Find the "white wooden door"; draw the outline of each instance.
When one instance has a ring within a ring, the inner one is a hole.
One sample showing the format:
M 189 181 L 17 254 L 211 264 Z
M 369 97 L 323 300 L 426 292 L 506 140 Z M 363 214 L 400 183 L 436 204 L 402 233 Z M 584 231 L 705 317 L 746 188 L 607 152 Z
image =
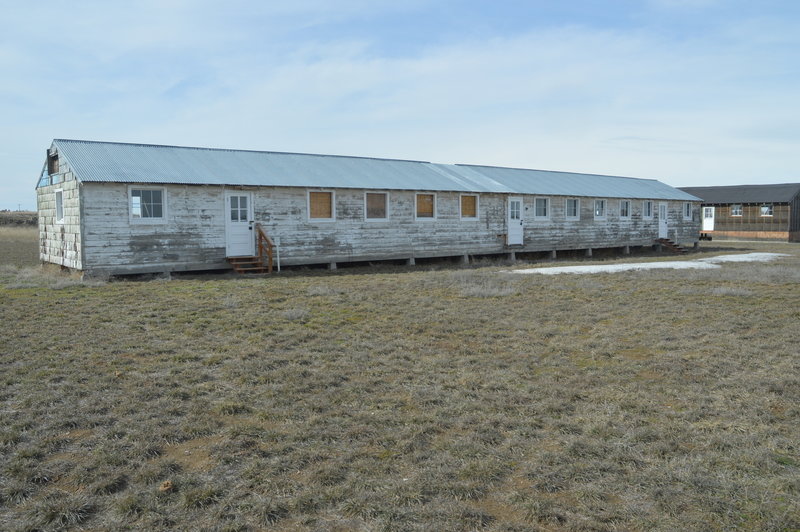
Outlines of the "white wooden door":
M 522 205 L 523 206 L 522 198 L 518 197 L 508 197 L 508 215 L 507 224 L 508 228 L 507 235 L 507 245 L 522 245 L 524 240 L 523 227 Z
M 659 203 L 658 220 L 658 238 L 668 238 L 668 203 Z
M 714 226 L 715 208 L 713 207 L 703 207 L 702 231 L 714 231 Z
M 235 191 L 225 191 L 226 226 L 226 256 L 254 256 L 254 249 L 253 213 L 252 196 L 251 192 Z

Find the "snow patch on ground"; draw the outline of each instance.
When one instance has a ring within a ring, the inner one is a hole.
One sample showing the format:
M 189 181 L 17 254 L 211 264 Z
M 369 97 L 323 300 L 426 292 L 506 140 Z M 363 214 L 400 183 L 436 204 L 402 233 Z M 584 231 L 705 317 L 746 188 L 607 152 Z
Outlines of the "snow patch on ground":
M 749 253 L 736 255 L 726 255 L 687 261 L 673 261 L 638 263 L 626 263 L 602 265 L 602 264 L 578 266 L 535 268 L 513 270 L 509 273 L 526 274 L 536 274 L 552 275 L 566 273 L 584 274 L 595 273 L 613 273 L 627 271 L 633 271 L 657 269 L 713 269 L 720 268 L 720 263 L 733 262 L 766 262 L 787 255 L 779 253 Z
M 747 253 L 749 254 L 725 255 L 700 259 L 697 259 L 698 262 L 720 263 L 731 262 L 765 262 L 773 260 L 776 258 L 789 255 L 781 253 Z

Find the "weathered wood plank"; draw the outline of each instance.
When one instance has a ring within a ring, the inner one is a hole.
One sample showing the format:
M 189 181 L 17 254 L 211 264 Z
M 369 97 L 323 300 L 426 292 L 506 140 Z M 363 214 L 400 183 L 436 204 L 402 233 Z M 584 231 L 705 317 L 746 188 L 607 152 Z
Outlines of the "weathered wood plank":
M 307 190 L 299 187 L 242 187 L 253 193 L 255 219 L 277 243 L 283 264 L 331 263 L 347 261 L 505 253 L 510 251 L 505 245 L 507 196 L 503 194 L 479 194 L 477 221 L 459 217 L 460 193 L 436 192 L 436 219 L 418 221 L 414 215 L 415 195 L 413 191 L 389 191 L 389 219 L 385 221 L 365 220 L 365 190 L 335 190 L 335 222 L 309 220 Z M 82 209 L 71 206 L 70 216 L 83 212 L 83 242 L 77 242 L 78 257 L 83 252 L 87 268 L 133 271 L 139 268 L 153 268 L 161 264 L 172 269 L 200 264 L 223 264 L 225 260 L 225 211 L 223 187 L 166 185 L 166 220 L 157 224 L 132 223 L 129 218 L 128 186 L 124 184 L 85 183 L 81 197 Z M 658 236 L 658 220 L 642 218 L 642 200 L 631 200 L 631 218 L 619 217 L 619 199 L 608 198 L 606 220 L 594 220 L 593 198 L 581 198 L 579 220 L 566 220 L 566 197 L 550 197 L 550 217 L 545 220 L 533 219 L 534 196 L 525 196 L 523 201 L 524 215 L 524 244 L 513 251 L 543 251 L 649 245 Z M 678 242 L 695 242 L 699 227 L 699 209 L 694 204 L 692 220 L 682 220 L 682 202 L 669 202 L 671 237 Z M 40 188 L 40 209 L 50 209 L 48 192 Z

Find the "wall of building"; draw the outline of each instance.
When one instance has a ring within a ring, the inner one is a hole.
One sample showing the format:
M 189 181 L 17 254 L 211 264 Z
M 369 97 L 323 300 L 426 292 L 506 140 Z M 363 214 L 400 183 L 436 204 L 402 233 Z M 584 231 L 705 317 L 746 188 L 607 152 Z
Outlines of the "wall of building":
M 162 188 L 165 192 L 165 216 L 162 222 L 132 221 L 130 214 L 129 185 L 115 183 L 84 183 L 83 233 L 86 270 L 118 274 L 223 268 L 228 266 L 225 260 L 224 203 L 222 187 L 170 185 L 163 187 L 137 184 L 137 188 Z
M 80 223 L 81 217 L 81 187 L 68 165 L 62 160 L 57 163 L 56 173 L 44 175 L 37 190 L 37 202 L 39 233 L 39 252 L 41 261 L 75 269 L 82 269 L 82 243 Z M 56 220 L 56 195 L 61 190 L 63 213 L 63 220 Z
M 777 240 L 785 241 L 789 239 L 791 211 L 790 204 L 774 203 L 772 216 L 761 216 L 761 204 L 742 204 L 742 216 L 735 216 L 731 214 L 732 208 L 731 204 L 715 205 L 713 238 L 720 239 L 744 239 Z
M 789 204 L 789 235 L 788 240 L 791 242 L 800 242 L 800 194 L 797 194 Z
M 594 220 L 594 198 L 580 198 L 581 220 L 566 220 L 566 196 L 550 196 L 550 216 L 544 220 L 534 218 L 535 196 L 523 196 L 524 242 L 522 246 L 506 246 L 507 194 L 479 194 L 478 220 L 464 220 L 459 216 L 460 193 L 440 192 L 436 194 L 437 217 L 433 220 L 415 220 L 415 191 L 389 191 L 390 217 L 386 222 L 364 221 L 364 190 L 335 190 L 336 222 L 308 221 L 306 189 L 259 189 L 255 197 L 256 217 L 271 236 L 280 242 L 283 264 L 295 264 L 426 257 L 504 253 L 510 250 L 522 252 L 651 245 L 658 234 L 657 201 L 654 202 L 654 216 L 651 220 L 642 218 L 642 200 L 631 200 L 632 213 L 628 220 L 619 217 L 619 199 L 607 199 L 607 215 L 605 220 Z M 697 242 L 699 222 L 699 206 L 694 203 L 692 220 L 684 220 L 681 211 L 684 202 L 671 202 L 669 206 L 670 238 L 687 243 Z
M 653 201 L 654 217 L 648 220 L 642 216 L 642 200 L 631 200 L 631 217 L 625 220 L 619 216 L 619 199 L 607 199 L 607 215 L 605 220 L 594 220 L 594 198 L 580 198 L 581 220 L 571 221 L 565 218 L 565 196 L 550 196 L 550 218 L 541 221 L 533 217 L 535 196 L 524 196 L 524 245 L 506 247 L 507 194 L 479 194 L 477 220 L 462 219 L 459 214 L 461 193 L 436 192 L 436 218 L 432 220 L 415 219 L 415 191 L 389 191 L 389 220 L 383 221 L 365 220 L 365 190 L 335 190 L 335 221 L 310 220 L 308 214 L 308 190 L 304 188 L 272 187 L 228 187 L 252 192 L 255 219 L 278 244 L 283 265 L 504 253 L 512 250 L 522 252 L 651 245 L 658 234 L 658 200 Z M 222 268 L 227 266 L 225 259 L 225 208 L 223 187 L 166 185 L 164 223 L 133 223 L 130 217 L 129 185 L 109 183 L 86 183 L 83 187 L 83 247 L 86 269 L 97 272 L 126 273 Z M 699 232 L 699 205 L 693 203 L 692 220 L 684 220 L 682 212 L 683 202 L 669 202 L 669 237 L 686 244 L 696 243 Z

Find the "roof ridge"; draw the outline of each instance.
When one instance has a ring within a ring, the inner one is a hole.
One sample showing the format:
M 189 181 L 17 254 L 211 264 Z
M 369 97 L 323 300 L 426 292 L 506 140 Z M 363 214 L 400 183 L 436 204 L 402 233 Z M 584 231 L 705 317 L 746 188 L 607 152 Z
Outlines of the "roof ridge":
M 434 164 L 429 161 L 380 157 L 358 156 L 347 155 L 276 151 L 264 150 L 251 150 L 231 148 L 220 148 L 196 146 L 186 146 L 162 144 L 121 142 L 107 141 L 99 141 L 76 139 L 54 139 L 53 142 L 66 142 L 96 144 L 106 144 L 155 148 L 165 148 L 195 150 L 218 151 L 288 155 L 295 155 L 319 157 L 326 157 L 352 159 L 360 159 L 416 163 L 425 164 Z

